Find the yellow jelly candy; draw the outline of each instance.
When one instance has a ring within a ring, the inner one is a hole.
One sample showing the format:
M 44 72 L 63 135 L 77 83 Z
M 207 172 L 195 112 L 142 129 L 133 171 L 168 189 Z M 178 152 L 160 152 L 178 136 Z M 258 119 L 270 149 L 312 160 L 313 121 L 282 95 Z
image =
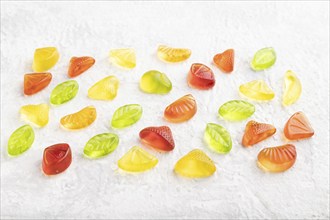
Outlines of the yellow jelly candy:
M 183 61 L 187 59 L 191 56 L 191 51 L 190 49 L 182 48 L 173 48 L 168 46 L 162 45 L 161 44 L 158 48 L 157 53 L 159 59 L 168 62 L 179 62 Z
M 128 48 L 124 48 L 122 49 L 118 49 L 110 50 L 109 56 L 110 62 L 117 66 L 126 68 L 131 69 L 135 67 L 136 65 L 136 57 L 134 49 Z
M 62 117 L 60 121 L 61 125 L 65 128 L 74 130 L 77 129 L 81 129 L 87 127 L 92 124 L 95 120 L 97 115 L 95 107 L 91 106 L 89 106 L 75 113 Z
M 101 100 L 112 100 L 117 96 L 117 92 L 119 85 L 119 80 L 114 76 L 110 76 L 105 78 L 104 78 L 93 85 L 88 91 L 88 97 L 92 99 Z
M 46 104 L 40 104 L 38 105 L 28 105 L 22 106 L 20 110 L 20 114 L 22 115 L 23 119 L 39 127 L 42 127 L 48 124 L 49 118 L 49 106 Z
M 140 88 L 143 92 L 147 93 L 156 94 L 165 94 L 169 93 L 172 89 L 172 84 L 168 77 L 165 74 L 155 70 L 152 70 L 147 72 L 141 77 L 140 82 Z
M 43 72 L 48 70 L 54 66 L 57 62 L 59 59 L 59 54 L 57 48 L 53 47 L 46 47 L 44 48 L 40 48 L 36 49 L 34 55 L 33 65 L 32 67 L 35 72 Z
M 266 101 L 271 100 L 273 99 L 275 95 L 271 88 L 262 80 L 255 80 L 241 85 L 239 88 L 240 93 L 244 96 L 250 99 L 260 101 Z
M 130 172 L 142 172 L 150 169 L 156 166 L 158 162 L 158 159 L 141 148 L 137 146 L 133 146 L 118 162 L 118 167 L 122 169 L 123 170 Z
M 301 94 L 302 90 L 301 82 L 300 81 L 297 77 L 295 73 L 290 70 L 286 72 L 284 80 L 284 91 L 282 103 L 285 107 L 286 106 L 290 105 L 296 102 L 299 98 Z

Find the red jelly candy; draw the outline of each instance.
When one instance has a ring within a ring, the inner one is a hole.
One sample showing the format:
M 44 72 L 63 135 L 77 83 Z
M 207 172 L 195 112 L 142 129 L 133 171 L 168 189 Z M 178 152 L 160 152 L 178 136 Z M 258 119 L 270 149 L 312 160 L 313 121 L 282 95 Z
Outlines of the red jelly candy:
M 195 63 L 194 65 L 193 63 L 188 74 L 188 78 L 187 80 L 190 87 L 202 90 L 206 90 L 212 88 L 215 84 L 215 79 L 213 71 L 208 67 L 206 65 Z
M 72 78 L 73 77 L 75 77 L 81 74 L 87 70 L 92 66 L 94 65 L 95 61 L 96 60 L 92 57 L 85 56 L 81 57 L 72 57 L 70 61 L 70 64 L 68 72 L 68 76 Z
M 266 139 L 271 136 L 276 132 L 276 128 L 272 125 L 264 123 L 260 123 L 252 120 L 248 122 L 246 126 L 244 135 L 242 139 L 242 143 L 244 147 L 252 146 L 253 145 L 261 141 Z
M 141 139 L 142 142 L 158 150 L 165 151 L 170 151 L 174 149 L 175 145 L 170 128 L 166 126 L 162 126 L 158 127 L 148 127 L 142 130 L 141 130 L 139 135 Z
M 62 144 L 56 144 L 48 147 L 44 150 L 42 166 L 43 172 L 48 175 L 54 175 L 60 173 L 64 171 L 70 166 L 72 159 L 72 155 L 71 150 L 69 145 L 65 143 L 60 143 Z
M 222 53 L 216 54 L 213 59 L 213 60 L 215 64 L 219 69 L 225 73 L 230 73 L 233 71 L 234 67 L 234 50 L 232 49 L 228 49 Z
M 27 95 L 32 95 L 40 91 L 46 87 L 48 86 L 52 79 L 52 74 L 47 72 L 45 73 L 33 73 L 25 74 L 24 77 L 24 94 Z

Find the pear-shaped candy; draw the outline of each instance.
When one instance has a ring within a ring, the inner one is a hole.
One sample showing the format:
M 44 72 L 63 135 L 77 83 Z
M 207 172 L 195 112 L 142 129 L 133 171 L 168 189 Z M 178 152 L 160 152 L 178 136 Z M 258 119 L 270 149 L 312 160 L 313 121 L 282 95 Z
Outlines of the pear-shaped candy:
M 52 79 L 52 74 L 50 73 L 30 73 L 24 75 L 24 94 L 27 95 L 32 95 L 42 90 L 48 86 Z
M 24 119 L 39 127 L 42 127 L 48 124 L 49 118 L 49 106 L 46 104 L 41 104 L 37 105 L 26 105 L 21 107 L 20 112 L 23 118 Z
M 23 153 L 29 149 L 32 145 L 35 137 L 34 132 L 31 126 L 29 125 L 24 125 L 13 132 L 10 137 L 8 141 L 8 146 L 7 150 L 9 155 L 13 156 L 17 156 Z
M 63 127 L 69 129 L 75 130 L 77 129 L 81 129 L 87 127 L 92 124 L 95 120 L 97 115 L 95 107 L 91 106 L 89 106 L 75 113 L 62 117 L 60 122 Z
M 117 147 L 119 143 L 119 138 L 116 134 L 108 133 L 102 133 L 104 134 L 99 134 L 91 138 L 86 144 L 84 148 L 84 154 L 89 157 L 95 159 L 95 158 L 99 158 L 107 155 L 113 152 Z
M 112 100 L 117 96 L 117 92 L 119 85 L 119 80 L 114 76 L 108 76 L 97 82 L 88 90 L 88 97 L 92 99 L 101 100 Z
M 286 106 L 290 105 L 296 102 L 299 98 L 301 94 L 302 90 L 301 82 L 300 81 L 297 77 L 295 73 L 290 70 L 286 72 L 284 80 L 284 92 L 282 102 L 283 105 Z
M 239 100 L 233 100 L 225 103 L 219 108 L 218 112 L 220 116 L 227 120 L 232 121 L 239 121 L 244 120 L 252 116 L 255 111 L 255 106 L 250 103 L 245 101 Z
M 261 49 L 255 53 L 254 57 L 251 63 L 251 68 L 256 71 L 258 71 L 270 68 L 272 66 L 273 66 L 276 61 L 276 55 L 275 50 L 271 47 L 267 47 L 269 48 L 265 48 Z
M 262 80 L 255 80 L 241 85 L 239 88 L 240 93 L 244 96 L 250 99 L 260 101 L 267 101 L 272 100 L 275 96 L 275 95 L 271 88 Z
M 204 135 L 205 140 L 210 148 L 214 151 L 218 153 L 224 154 L 229 153 L 232 147 L 232 142 L 231 137 L 228 131 L 223 127 L 217 124 L 212 123 L 208 123 L 205 130 Z
M 46 47 L 44 48 L 39 48 L 35 50 L 33 63 L 33 67 L 32 67 L 35 72 L 43 72 L 48 70 L 54 66 L 57 62 L 59 59 L 59 54 L 56 47 Z
M 170 92 L 172 88 L 172 84 L 168 77 L 165 74 L 155 70 L 152 70 L 145 73 L 144 74 L 141 78 L 140 83 L 140 87 L 143 92 L 155 94 L 166 94 Z
M 157 54 L 159 59 L 164 61 L 173 63 L 176 62 L 181 62 L 189 58 L 191 54 L 191 50 L 186 48 L 175 48 L 163 45 L 161 45 L 158 47 Z
M 116 49 L 110 50 L 109 57 L 111 63 L 119 67 L 130 69 L 134 68 L 136 65 L 136 59 L 135 50 L 130 48 L 125 48 L 121 49 Z
M 130 126 L 134 124 L 138 121 L 140 120 L 143 111 L 141 106 L 138 104 L 128 104 L 130 105 L 125 105 L 117 109 L 114 114 L 112 118 L 111 125 L 114 128 L 124 128 Z
M 56 105 L 64 104 L 74 98 L 78 92 L 79 88 L 79 87 L 78 83 L 74 80 L 68 80 L 56 86 L 53 90 L 51 94 L 50 99 L 51 104 Z

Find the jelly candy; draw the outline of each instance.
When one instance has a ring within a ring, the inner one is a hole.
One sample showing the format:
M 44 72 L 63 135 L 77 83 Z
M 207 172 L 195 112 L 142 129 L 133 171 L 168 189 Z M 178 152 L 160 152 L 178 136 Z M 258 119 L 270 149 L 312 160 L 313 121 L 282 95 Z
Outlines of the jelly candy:
M 107 155 L 113 152 L 117 147 L 119 143 L 119 138 L 116 134 L 108 133 L 102 133 L 104 134 L 99 134 L 91 138 L 86 144 L 84 148 L 84 154 L 89 157 L 92 158 L 99 158 Z
M 21 107 L 20 112 L 20 113 L 24 119 L 32 123 L 37 126 L 42 127 L 48 124 L 49 118 L 49 106 L 46 104 L 40 104 L 38 105 L 26 105 Z
M 75 77 L 81 74 L 87 70 L 94 65 L 95 61 L 95 60 L 93 57 L 85 56 L 82 57 L 72 57 L 70 61 L 68 73 L 68 76 L 72 78 L 73 77 Z
M 158 161 L 158 159 L 141 148 L 137 146 L 133 146 L 118 162 L 118 167 L 122 169 L 123 170 L 130 172 L 142 172 L 151 169 L 157 165 Z
M 218 112 L 220 116 L 221 116 L 225 119 L 231 121 L 240 121 L 248 118 L 253 115 L 253 114 L 255 111 L 255 106 L 250 103 L 245 101 L 239 100 L 233 100 L 225 103 L 219 108 Z
M 27 95 L 32 95 L 42 90 L 48 86 L 52 79 L 52 74 L 50 73 L 30 73 L 24 75 L 24 94 Z
M 58 105 L 63 104 L 69 101 L 75 97 L 78 92 L 79 88 L 79 87 L 78 83 L 74 80 L 68 80 L 56 86 L 53 90 L 51 94 L 50 99 L 51 104 Z
M 48 70 L 54 66 L 57 62 L 59 59 L 59 54 L 56 47 L 46 47 L 44 48 L 40 48 L 36 49 L 34 55 L 33 65 L 32 67 L 35 72 L 43 72 Z
M 108 76 L 97 82 L 88 90 L 88 97 L 92 99 L 101 100 L 112 100 L 117 96 L 117 92 L 119 85 L 119 80 L 114 76 Z
M 301 82 L 300 81 L 297 77 L 295 73 L 289 70 L 289 71 L 286 72 L 284 81 L 285 81 L 284 87 L 284 91 L 282 104 L 285 106 L 291 105 L 292 104 L 296 102 L 299 98 L 301 94 L 302 90 Z
M 162 151 L 170 151 L 174 149 L 175 145 L 170 128 L 166 126 L 161 126 L 159 127 L 147 127 L 140 131 L 139 135 L 141 139 L 142 142 L 155 149 Z
M 72 161 L 72 155 L 71 150 L 69 145 L 65 143 L 59 143 L 61 144 L 56 144 L 45 148 L 43 155 L 42 167 L 43 171 L 46 175 L 53 175 L 58 174 L 65 171 L 70 165 Z
M 161 45 L 158 47 L 157 54 L 159 59 L 164 61 L 173 63 L 176 62 L 181 62 L 188 59 L 191 55 L 191 51 L 190 49 L 182 48 L 174 48 L 163 45 Z
M 211 176 L 216 170 L 216 168 L 213 161 L 202 151 L 198 149 L 197 149 L 190 151 L 187 155 L 183 156 L 175 165 L 174 171 L 182 176 L 192 178 L 203 178 Z
M 69 129 L 75 130 L 77 129 L 81 129 L 87 127 L 92 124 L 95 120 L 97 115 L 95 107 L 91 106 L 88 106 L 77 112 L 72 114 L 70 114 L 61 118 L 60 122 L 63 127 Z
M 232 142 L 231 137 L 228 131 L 223 127 L 217 124 L 212 123 L 208 123 L 205 130 L 204 135 L 205 140 L 209 147 L 213 150 L 218 153 L 224 154 L 229 153 L 232 147 Z
M 203 90 L 211 89 L 215 84 L 215 79 L 213 71 L 208 67 L 205 65 L 197 63 L 195 63 L 191 65 L 190 71 L 189 71 L 187 80 L 188 84 L 190 87 L 198 89 Z
M 242 143 L 244 147 L 246 147 L 251 146 L 264 140 L 271 136 L 276 132 L 276 128 L 272 125 L 264 123 L 260 123 L 252 120 L 246 124 L 245 132 L 242 139 Z
M 12 133 L 8 141 L 8 146 L 7 150 L 9 155 L 13 156 L 17 156 L 23 153 L 29 149 L 32 145 L 34 141 L 35 136 L 32 127 L 29 125 L 24 125 L 19 128 Z
M 295 112 L 297 113 L 293 114 L 287 122 L 284 129 L 284 133 L 286 138 L 290 140 L 296 140 L 308 138 L 312 137 L 314 135 L 314 131 L 309 121 L 306 116 L 303 112 Z
M 146 72 L 141 78 L 140 82 L 140 86 L 141 90 L 147 93 L 160 94 L 166 94 L 170 92 L 172 88 L 172 84 L 171 82 L 165 74 L 155 70 L 153 70 Z
M 114 114 L 112 118 L 111 125 L 114 128 L 124 128 L 134 124 L 138 121 L 140 120 L 143 111 L 141 106 L 138 104 L 128 104 L 130 105 L 125 105 L 117 109 Z
M 129 48 L 126 48 L 122 49 L 118 49 L 110 50 L 109 56 L 110 60 L 110 62 L 117 66 L 125 68 L 130 69 L 134 68 L 136 65 L 136 57 L 134 49 Z
M 233 71 L 234 65 L 234 51 L 233 49 L 229 49 L 221 53 L 217 54 L 213 57 L 213 61 L 218 68 L 225 73 L 230 73 Z
M 261 49 L 255 53 L 254 57 L 251 63 L 251 68 L 256 71 L 258 71 L 270 68 L 272 66 L 273 66 L 276 60 L 276 54 L 273 48 L 271 47 L 267 47 L 269 48 L 265 48 Z
M 289 144 L 284 145 L 275 147 L 265 148 L 259 152 L 258 157 L 258 161 L 257 163 L 260 168 L 265 171 L 272 172 L 282 172 L 287 170 L 291 167 L 292 167 L 295 162 L 296 158 L 297 155 L 295 146 L 290 144 Z
M 260 101 L 266 101 L 271 100 L 273 99 L 275 95 L 274 93 L 263 80 L 255 80 L 241 85 L 239 88 L 240 93 L 244 96 L 250 99 Z
M 191 94 L 189 94 L 182 97 L 174 102 L 168 106 L 166 108 L 164 112 L 164 116 L 166 120 L 172 122 L 177 123 L 186 121 L 190 119 L 196 114 L 197 110 L 197 106 L 196 102 L 194 98 Z

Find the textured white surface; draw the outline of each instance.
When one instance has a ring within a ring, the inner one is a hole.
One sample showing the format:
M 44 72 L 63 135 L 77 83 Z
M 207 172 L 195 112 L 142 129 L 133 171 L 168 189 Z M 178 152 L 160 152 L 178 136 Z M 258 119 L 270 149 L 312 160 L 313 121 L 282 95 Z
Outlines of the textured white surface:
M 277 3 L 173 2 L 169 3 L 159 2 L 83 2 L 77 3 L 1 2 L 1 217 L 6 218 L 217 218 L 329 218 L 329 2 Z M 50 91 L 59 83 L 67 79 L 66 73 L 70 56 L 91 55 L 97 59 L 94 67 L 76 79 L 80 85 L 80 91 L 75 99 L 64 105 L 51 108 L 50 123 L 45 128 L 35 129 L 36 139 L 31 149 L 18 158 L 9 158 L 5 150 L 10 133 L 23 124 L 18 113 L 20 106 L 35 103 L 48 103 Z M 268 103 L 256 103 L 256 112 L 250 119 L 272 123 L 278 130 L 274 136 L 252 148 L 244 149 L 240 143 L 246 122 L 230 123 L 217 118 L 217 110 L 222 103 L 231 99 L 239 99 L 238 85 L 254 79 L 263 79 L 276 91 L 276 98 Z M 285 143 L 282 137 L 284 124 L 293 113 L 300 110 L 305 111 L 315 130 L 315 136 L 308 140 L 294 142 L 297 148 L 298 157 L 295 166 L 285 173 L 273 174 L 264 173 L 256 167 L 256 156 L 263 147 L 281 145 Z M 176 143 L 176 149 L 168 154 L 160 154 L 147 149 L 159 158 L 159 163 L 152 171 L 137 175 L 123 174 L 117 170 L 116 161 L 132 146 L 139 145 L 138 133 L 142 128 L 153 125 L 167 125 L 171 127 Z M 51 71 L 53 79 L 49 87 L 34 96 L 26 97 L 22 95 L 23 74 L 31 71 L 34 48 L 56 45 L 61 55 L 60 61 Z M 213 177 L 201 180 L 191 180 L 178 177 L 172 172 L 175 161 L 194 148 L 201 148 L 215 161 L 218 170 Z M 43 148 L 59 142 L 69 142 L 73 151 L 73 163 L 65 173 L 53 177 L 45 177 L 40 170 Z M 95 134 L 109 131 L 117 133 L 122 141 L 114 153 L 100 160 L 89 160 L 82 157 L 84 144 Z M 192 93 L 197 99 L 198 111 L 195 117 L 187 123 L 169 124 L 162 119 L 163 110 L 171 102 L 187 93 Z M 216 122 L 226 127 L 233 137 L 233 148 L 229 155 L 218 155 L 208 150 L 202 139 L 206 122 Z M 144 72 L 151 69 L 156 69 L 166 73 L 173 83 L 173 89 L 168 95 L 160 96 L 143 94 L 138 87 L 139 79 Z M 59 118 L 91 104 L 95 105 L 99 116 L 92 126 L 82 131 L 72 132 L 65 131 L 59 127 Z M 200 62 L 212 67 L 216 76 L 216 86 L 211 91 L 198 91 L 189 88 L 186 83 L 187 73 L 192 62 Z M 113 131 L 108 125 L 115 109 L 127 103 L 140 103 L 144 109 L 142 119 L 132 127 L 119 131 Z M 87 90 L 94 82 L 111 74 L 116 75 L 121 81 L 118 97 L 109 103 L 87 99 Z M 290 68 L 300 77 L 303 87 L 303 94 L 296 104 L 285 108 L 281 106 L 283 75 Z M 110 48 L 133 47 L 137 53 L 137 67 L 130 71 L 121 70 L 109 64 L 107 55 Z M 156 47 L 160 44 L 191 48 L 193 53 L 190 59 L 180 64 L 165 64 L 156 58 Z M 266 71 L 256 73 L 250 70 L 249 63 L 255 51 L 266 46 L 272 46 L 277 50 L 278 59 L 274 67 Z M 211 63 L 213 55 L 228 48 L 236 48 L 236 70 L 230 75 L 223 74 Z

